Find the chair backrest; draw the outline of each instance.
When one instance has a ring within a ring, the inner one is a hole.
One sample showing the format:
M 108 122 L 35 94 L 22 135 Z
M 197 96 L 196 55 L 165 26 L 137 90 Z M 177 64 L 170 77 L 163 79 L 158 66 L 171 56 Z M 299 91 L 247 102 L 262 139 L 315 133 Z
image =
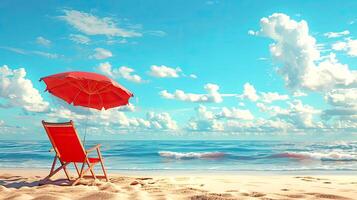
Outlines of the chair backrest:
M 42 123 L 51 142 L 54 149 L 58 156 L 61 161 L 68 162 L 84 162 L 86 155 L 85 151 L 75 129 L 74 125 L 72 121 L 63 123 L 53 123 L 42 121 Z

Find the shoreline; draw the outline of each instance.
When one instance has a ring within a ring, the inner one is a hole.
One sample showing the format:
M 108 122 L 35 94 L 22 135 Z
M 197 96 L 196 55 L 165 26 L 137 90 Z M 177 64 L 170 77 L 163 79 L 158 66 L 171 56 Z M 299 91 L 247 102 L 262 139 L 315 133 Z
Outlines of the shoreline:
M 190 170 L 182 169 L 123 169 L 107 169 L 108 173 L 116 174 L 135 175 L 139 174 L 140 175 L 149 173 L 153 175 L 171 175 L 175 174 L 180 175 L 209 175 L 213 173 L 219 175 L 293 175 L 343 175 L 348 175 L 357 176 L 357 170 L 318 170 L 320 169 L 312 170 L 252 170 L 226 170 L 204 169 L 188 169 Z M 48 173 L 50 169 L 45 167 L 41 168 L 33 168 L 29 169 L 27 168 L 19 167 L 9 168 L 5 167 L 0 169 L 0 173 L 9 172 L 15 172 L 28 171 Z M 68 169 L 73 170 L 71 167 Z

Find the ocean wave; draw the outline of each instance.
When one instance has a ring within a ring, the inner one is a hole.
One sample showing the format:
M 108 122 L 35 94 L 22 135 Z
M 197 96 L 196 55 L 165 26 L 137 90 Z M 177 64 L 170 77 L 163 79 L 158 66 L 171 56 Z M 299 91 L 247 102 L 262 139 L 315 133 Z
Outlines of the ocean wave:
M 199 152 L 201 153 L 193 152 L 184 152 L 186 153 L 180 152 L 164 151 L 160 151 L 158 152 L 161 157 L 177 159 L 197 159 L 201 158 L 206 159 L 212 159 L 221 158 L 225 156 L 225 153 L 221 152 Z
M 347 153 L 343 152 L 325 152 L 323 153 L 319 152 L 284 152 L 286 153 L 277 154 L 272 157 L 285 158 L 290 158 L 302 160 L 307 159 L 314 159 L 324 161 L 357 161 L 357 155 Z

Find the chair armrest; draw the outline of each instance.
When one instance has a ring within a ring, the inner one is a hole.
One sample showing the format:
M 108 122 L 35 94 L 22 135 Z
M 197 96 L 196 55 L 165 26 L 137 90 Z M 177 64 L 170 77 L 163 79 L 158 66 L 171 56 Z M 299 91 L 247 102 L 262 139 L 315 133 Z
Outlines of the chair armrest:
M 97 144 L 97 145 L 93 147 L 86 150 L 86 153 L 89 153 L 95 150 L 100 148 L 101 144 Z

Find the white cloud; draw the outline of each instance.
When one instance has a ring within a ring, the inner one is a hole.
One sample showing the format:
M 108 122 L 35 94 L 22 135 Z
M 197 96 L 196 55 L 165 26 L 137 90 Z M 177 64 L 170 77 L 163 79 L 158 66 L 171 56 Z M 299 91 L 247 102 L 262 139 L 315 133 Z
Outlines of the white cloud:
M 136 31 L 123 28 L 117 26 L 113 19 L 108 17 L 100 18 L 91 14 L 75 10 L 64 10 L 64 15 L 59 17 L 75 28 L 85 34 L 90 35 L 103 35 L 108 36 L 131 37 L 139 37 L 143 35 Z
M 338 51 L 342 51 L 346 49 L 347 45 L 347 43 L 345 42 L 338 41 L 340 42 L 337 42 L 332 45 L 332 49 Z
M 299 90 L 298 90 L 294 92 L 293 95 L 295 97 L 300 97 L 307 96 L 307 94 Z
M 116 124 L 123 127 L 130 128 L 135 128 L 143 130 L 147 129 L 160 130 L 176 130 L 178 129 L 177 122 L 171 118 L 171 116 L 167 113 L 160 113 L 148 112 L 146 115 L 146 119 L 140 118 L 131 118 L 125 115 L 125 113 L 120 111 L 121 110 L 110 109 L 112 110 L 101 111 L 100 118 L 101 118 L 103 122 L 107 121 L 109 122 L 108 126 L 112 124 Z
M 179 77 L 179 73 L 183 71 L 179 68 L 180 67 L 174 68 L 168 67 L 163 65 L 159 66 L 155 65 L 152 65 L 149 72 L 150 75 L 155 77 L 162 78 L 177 78 Z
M 256 35 L 256 32 L 252 30 L 249 30 L 248 33 L 250 35 Z
M 260 102 L 255 105 L 260 109 L 261 112 L 267 112 L 271 114 L 269 115 L 277 116 L 275 115 L 281 114 L 285 115 L 289 114 L 289 110 L 288 109 L 284 109 L 278 106 L 274 105 L 267 105 L 263 103 Z
M 287 95 L 282 95 L 276 92 L 268 92 L 266 93 L 262 92 L 262 101 L 268 103 L 272 103 L 273 101 L 277 101 L 288 100 L 289 98 L 289 96 Z
M 336 50 L 337 51 L 344 51 L 348 53 L 346 54 L 352 57 L 357 57 L 357 40 L 348 39 L 344 42 L 336 42 L 336 43 L 332 45 L 332 49 Z
M 135 74 L 131 74 L 134 72 L 134 69 L 127 67 L 123 66 L 119 68 L 118 68 L 116 73 L 114 69 L 114 73 L 118 74 L 118 76 L 130 81 L 138 83 L 142 82 L 142 80 L 140 76 Z
M 195 79 L 197 79 L 197 75 L 193 74 L 190 74 L 189 77 Z
M 339 63 L 337 59 L 335 58 L 335 54 L 330 54 L 327 59 L 320 62 L 318 66 L 309 68 L 305 74 L 303 78 L 303 86 L 308 89 L 318 91 L 325 90 L 323 91 L 329 90 L 335 88 L 339 88 L 350 87 L 357 84 L 357 71 L 350 70 L 347 65 Z
M 96 48 L 94 51 L 96 52 L 90 57 L 93 58 L 97 59 L 99 60 L 108 58 L 113 56 L 112 52 L 103 48 Z
M 32 112 L 43 112 L 48 109 L 49 103 L 44 100 L 37 89 L 33 87 L 32 81 L 26 78 L 26 72 L 24 68 L 21 68 L 12 70 L 8 66 L 4 65 L 5 66 L 0 67 L 0 98 L 5 99 L 7 104 L 1 107 L 10 107 L 19 106 L 23 108 L 24 110 Z
M 86 36 L 79 34 L 70 34 L 69 38 L 71 38 L 69 39 L 79 44 L 89 44 L 90 40 L 91 39 Z
M 36 38 L 36 43 L 44 46 L 49 47 L 51 45 L 51 41 L 41 36 L 40 36 Z
M 253 120 L 254 118 L 253 114 L 248 110 L 244 109 L 232 108 L 223 107 L 221 112 L 218 115 L 219 118 L 237 119 L 248 120 Z
M 316 44 L 315 38 L 310 35 L 308 26 L 306 21 L 303 20 L 299 22 L 291 19 L 287 15 L 279 13 L 275 13 L 267 18 L 262 18 L 260 23 L 261 27 L 257 34 L 263 36 L 273 39 L 275 43 L 270 44 L 270 51 L 274 59 L 283 65 L 279 70 L 279 74 L 281 74 L 289 88 L 297 89 L 301 88 L 318 91 L 324 90 L 336 87 L 346 87 L 356 83 L 357 82 L 356 73 L 350 70 L 347 65 L 344 65 L 338 62 L 333 53 L 326 58 L 320 56 L 320 52 Z
M 197 75 L 193 74 L 191 74 L 187 75 L 183 73 L 181 68 L 178 67 L 174 68 L 163 65 L 159 66 L 157 65 L 153 65 L 150 67 L 150 71 L 148 71 L 148 74 L 151 76 L 159 78 L 173 78 L 184 77 L 188 77 L 194 79 L 198 78 L 197 77 Z
M 147 115 L 147 119 L 150 123 L 151 124 L 151 128 L 162 130 L 174 130 L 178 129 L 178 127 L 176 121 L 174 121 L 168 113 L 160 113 L 156 114 L 152 112 L 149 112 Z
M 249 110 L 242 110 L 235 108 L 223 108 L 216 114 L 211 111 L 206 107 L 200 104 L 196 109 L 197 115 L 189 120 L 188 124 L 187 129 L 194 131 L 213 132 L 238 132 L 246 134 L 250 132 L 259 133 L 276 133 L 285 132 L 292 129 L 294 127 L 290 123 L 278 118 L 276 119 L 265 119 L 259 118 L 255 120 L 253 115 L 251 114 Z
M 142 78 L 138 75 L 137 74 L 133 74 L 135 70 L 131 68 L 124 66 L 122 66 L 118 68 L 112 69 L 112 65 L 108 62 L 104 62 L 106 63 L 101 63 L 97 68 L 97 70 L 106 75 L 110 76 L 114 78 L 122 78 L 132 82 L 140 83 L 143 82 Z
M 130 104 L 116 108 L 120 111 L 125 112 L 135 112 L 136 111 L 136 107 L 132 104 L 128 103 Z
M 78 121 L 86 119 L 88 117 L 90 117 L 83 114 L 77 113 L 74 111 L 62 106 L 58 107 L 60 108 L 51 108 L 47 115 L 51 121 L 54 120 L 52 121 L 70 120 Z
M 356 107 L 357 109 L 357 88 L 350 88 L 346 89 L 336 89 L 326 93 L 325 98 L 329 104 L 333 105 L 334 106 L 339 106 L 347 108 Z
M 289 100 L 289 96 L 287 95 L 283 95 L 276 92 L 259 92 L 259 94 L 253 85 L 249 83 L 245 83 L 243 87 L 243 94 L 239 95 L 236 95 L 240 98 L 244 98 L 248 99 L 253 102 L 260 101 L 262 101 L 266 103 L 271 103 L 275 101 Z
M 288 106 L 287 108 L 282 108 L 278 106 L 274 105 L 269 106 L 264 104 L 265 103 L 257 103 L 257 107 L 259 108 L 261 112 L 266 112 L 270 114 L 274 119 L 278 119 L 281 121 L 285 121 L 285 122 L 290 124 L 296 129 L 322 128 L 322 124 L 319 122 L 315 122 L 314 120 L 314 116 L 318 116 L 318 114 L 321 114 L 321 110 L 315 108 L 309 105 L 303 104 L 301 100 L 294 100 L 290 102 L 287 102 Z
M 259 95 L 258 97 L 256 90 L 253 85 L 252 85 L 249 83 L 245 83 L 244 86 L 243 94 L 242 96 L 243 98 L 247 98 L 252 101 L 257 101 L 259 99 Z
M 227 121 L 226 126 L 225 126 L 227 131 L 230 131 L 239 132 L 247 134 L 251 133 L 258 134 L 265 133 L 274 134 L 278 134 L 285 133 L 289 131 L 292 131 L 293 127 L 294 126 L 287 122 L 280 119 L 258 119 L 254 121 L 249 121 L 231 120 Z
M 322 125 L 319 123 L 314 122 L 313 118 L 315 114 L 320 114 L 321 112 L 320 110 L 316 109 L 313 107 L 308 105 L 304 105 L 301 100 L 293 100 L 295 101 L 289 103 L 288 113 L 278 114 L 277 116 L 282 119 L 283 119 L 292 124 L 297 128 L 301 129 L 308 128 L 316 128 L 320 126 Z
M 206 102 L 208 102 L 219 103 L 223 101 L 222 96 L 219 92 L 219 85 L 209 83 L 204 86 L 204 88 L 207 92 L 207 94 L 203 94 L 185 93 L 184 91 L 180 90 L 176 90 L 175 93 L 170 93 L 166 90 L 164 90 L 159 93 L 163 98 L 170 99 L 174 99 L 182 101 L 193 102 L 201 103 Z
M 60 55 L 52 53 L 51 53 L 40 51 L 26 50 L 18 48 L 8 47 L 0 46 L 1 49 L 3 49 L 14 52 L 19 54 L 26 55 L 36 55 L 49 58 L 53 59 L 55 58 L 59 58 L 60 56 Z
M 35 51 L 31 51 L 32 54 L 34 54 L 45 57 L 53 59 L 58 58 L 59 56 L 58 54 L 48 53 L 49 52 Z
M 169 130 L 178 130 L 177 122 L 171 118 L 171 116 L 167 113 L 160 113 L 148 112 L 144 118 L 132 117 L 127 116 L 125 112 L 129 111 L 130 112 L 134 111 L 135 107 L 131 106 L 115 108 L 107 110 L 101 110 L 101 111 L 90 109 L 91 110 L 82 109 L 68 105 L 63 105 L 57 108 L 51 108 L 50 112 L 46 114 L 50 120 L 59 121 L 67 120 L 71 119 L 75 121 L 80 124 L 87 124 L 88 128 L 101 126 L 104 127 L 114 128 L 118 127 L 129 131 L 146 130 L 160 130 L 164 131 Z
M 335 38 L 348 35 L 351 33 L 347 30 L 343 30 L 345 31 L 337 32 L 328 32 L 323 35 L 327 37 L 330 38 Z
M 167 33 L 163 31 L 159 30 L 154 30 L 152 31 L 146 31 L 147 34 L 160 37 L 163 37 L 167 35 Z
M 193 118 L 188 122 L 188 126 L 186 127 L 190 130 L 197 131 L 223 131 L 224 129 L 224 123 L 216 119 L 213 113 L 214 112 L 209 111 L 206 106 L 200 105 L 196 108 L 197 117 Z

